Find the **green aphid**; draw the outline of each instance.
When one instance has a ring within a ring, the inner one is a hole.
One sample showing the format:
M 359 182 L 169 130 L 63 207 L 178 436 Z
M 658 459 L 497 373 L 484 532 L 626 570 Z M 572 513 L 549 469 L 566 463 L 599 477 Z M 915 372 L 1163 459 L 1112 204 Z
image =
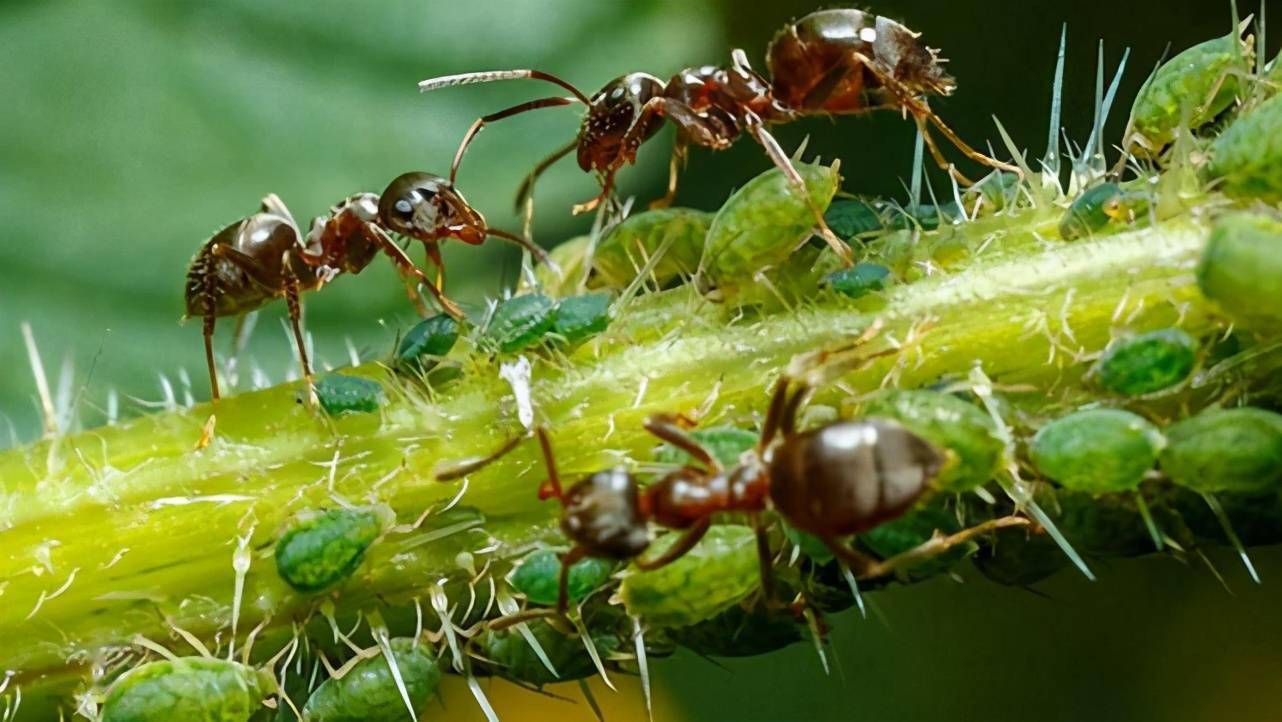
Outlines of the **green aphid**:
M 318 686 L 308 699 L 303 709 L 303 722 L 402 722 L 411 718 L 386 656 L 382 654 L 357 662 L 342 678 L 326 680 Z M 435 654 L 430 645 L 407 638 L 395 638 L 389 644 L 395 665 L 416 714 L 420 716 L 437 689 L 441 674 Z
M 482 670 L 513 681 L 538 687 L 554 683 L 588 678 L 596 674 L 597 670 L 581 637 L 567 635 L 544 620 L 538 619 L 525 624 L 557 672 L 554 677 L 518 629 L 486 630 L 477 635 L 472 643 L 481 661 L 478 665 Z M 593 634 L 592 639 L 598 655 L 604 659 L 621 646 L 617 634 Z
M 896 206 L 890 209 L 891 217 L 890 228 L 911 230 L 919 228 L 926 231 L 936 230 L 942 225 L 951 224 L 962 217 L 962 210 L 954 200 L 940 205 L 928 204 L 915 204 L 905 207 Z
M 1238 31 L 1225 36 L 1201 43 L 1180 53 L 1159 67 L 1137 95 L 1131 111 L 1132 140 L 1139 150 L 1153 156 L 1173 141 L 1183 127 L 1195 130 L 1211 122 L 1233 104 L 1242 85 L 1235 70 L 1249 66 L 1254 56 L 1254 36 L 1248 35 L 1242 39 Z
M 1064 240 L 1075 240 L 1102 232 L 1110 223 L 1131 224 L 1148 212 L 1150 201 L 1149 195 L 1142 191 L 1127 190 L 1114 183 L 1103 183 L 1085 191 L 1076 198 L 1065 213 L 1057 229 Z
M 276 689 L 270 673 L 232 661 L 198 657 L 189 657 L 147 663 L 128 672 L 116 680 L 108 689 L 99 722 L 245 722 L 264 709 L 263 702 Z
M 561 300 L 558 305 L 552 331 L 567 343 L 572 345 L 583 341 L 606 330 L 610 321 L 609 311 L 612 299 L 610 293 L 601 292 L 567 297 Z
M 367 550 L 391 523 L 392 511 L 386 507 L 348 508 L 334 509 L 304 516 L 285 532 L 275 546 L 276 567 L 280 577 L 295 590 L 306 593 L 318 593 L 334 587 L 349 578 L 360 565 Z
M 1258 199 L 1274 204 L 1282 202 L 1282 93 L 1261 104 L 1250 112 L 1234 121 L 1215 141 L 1211 150 L 1211 162 L 1208 169 L 1210 177 L 1219 181 L 1217 187 L 1228 195 L 1239 198 Z
M 1019 196 L 1021 182 L 1018 174 L 1007 171 L 994 171 L 966 190 L 963 195 L 963 200 L 967 209 L 973 209 L 978 205 L 981 212 L 993 212 L 1003 210 L 1014 205 Z
M 572 238 L 563 242 L 547 251 L 552 264 L 543 263 L 536 265 L 533 272 L 538 285 L 538 289 L 554 298 L 560 298 L 577 292 L 579 285 L 588 273 L 587 288 L 596 288 L 600 283 L 599 277 L 584 267 L 587 262 L 587 253 L 591 245 L 592 237 L 584 235 Z M 522 290 L 531 290 L 523 285 Z
M 1076 549 L 1085 554 L 1103 557 L 1131 557 L 1154 553 L 1154 542 L 1140 510 L 1134 492 L 1103 495 L 1066 489 L 1057 489 L 1054 503 L 1045 502 L 1043 507 L 1052 517 L 1055 523 Z
M 757 433 L 731 426 L 720 426 L 690 431 L 690 435 L 699 442 L 725 467 L 731 467 L 737 465 L 743 453 L 754 447 L 759 439 Z M 654 460 L 662 464 L 683 465 L 695 463 L 693 458 L 685 452 L 667 444 L 663 444 L 655 451 Z
M 804 639 L 803 629 L 792 615 L 754 605 L 751 609 L 744 609 L 742 605 L 735 605 L 712 618 L 694 625 L 671 630 L 671 635 L 683 646 L 705 656 L 714 657 L 746 657 L 762 655 L 781 649 Z
M 1099 494 L 1136 490 L 1145 474 L 1153 467 L 1164 444 L 1162 433 L 1152 424 L 1140 416 L 1124 410 L 1099 408 L 1078 411 L 1044 425 L 1032 439 L 1029 449 L 1031 460 L 1041 474 L 1070 490 Z
M 881 214 L 872 204 L 857 198 L 837 198 L 831 202 L 824 216 L 826 222 L 831 230 L 839 237 L 845 240 L 850 240 L 866 234 L 882 231 L 886 224 Z
M 322 408 L 329 416 L 339 416 L 352 413 L 369 413 L 377 411 L 385 401 L 385 393 L 381 384 L 371 379 L 334 373 L 323 377 L 315 383 L 314 390 Z
M 439 360 L 450 352 L 459 337 L 460 327 L 458 321 L 448 314 L 438 314 L 423 320 L 410 329 L 402 339 L 396 351 L 396 365 L 400 368 L 418 371 L 429 371 Z
M 1173 425 L 1167 431 L 1167 445 L 1161 456 L 1161 469 L 1175 483 L 1198 492 L 1215 493 L 1223 492 L 1253 494 L 1282 488 L 1282 415 L 1259 408 L 1244 407 L 1225 410 L 1209 410 Z
M 992 418 L 980 408 L 951 394 L 929 390 L 889 390 L 876 394 L 865 406 L 862 414 L 893 419 L 939 448 L 948 450 L 955 458 L 955 463 L 945 467 L 934 483 L 939 490 L 946 492 L 962 492 L 974 489 L 992 479 L 1002 462 L 1005 446 L 999 437 Z
M 930 540 L 936 533 L 947 535 L 962 531 L 956 512 L 947 507 L 947 497 L 936 497 L 928 503 L 899 518 L 880 525 L 858 536 L 858 543 L 883 560 L 910 550 Z M 903 570 L 896 575 L 901 581 L 917 581 L 945 573 L 959 561 L 975 551 L 978 545 L 971 543 L 958 546 L 945 553 Z
M 1243 544 L 1250 546 L 1268 546 L 1282 543 L 1282 490 L 1272 490 L 1259 494 L 1220 493 L 1215 496 L 1225 512 L 1232 528 Z M 1201 494 L 1179 487 L 1172 487 L 1163 502 L 1177 512 L 1196 538 L 1220 544 L 1231 544 L 1230 540 L 1225 537 L 1223 525 L 1210 508 Z
M 782 522 L 786 538 L 797 547 L 802 555 L 816 564 L 822 565 L 827 564 L 835 558 L 828 546 L 817 536 L 797 529 L 786 523 Z
M 526 294 L 509 298 L 499 303 L 486 330 L 487 337 L 500 353 L 511 353 L 519 351 L 541 341 L 546 333 L 552 329 L 556 319 L 556 303 L 542 294 Z
M 779 169 L 772 169 L 751 180 L 731 196 L 716 215 L 708 232 L 700 271 L 716 286 L 730 286 L 750 280 L 760 271 L 781 265 L 814 232 L 816 221 L 811 207 Z M 813 205 L 821 211 L 828 207 L 839 185 L 840 177 L 835 167 L 827 167 L 814 163 L 795 166 L 807 185 Z
M 889 283 L 890 270 L 884 266 L 875 263 L 861 262 L 850 268 L 839 270 L 825 277 L 823 284 L 852 299 L 856 299 L 873 292 L 883 290 Z
M 1214 302 L 1238 324 L 1250 327 L 1275 328 L 1282 325 L 1282 255 L 1282 223 L 1268 216 L 1245 213 L 1224 216 L 1216 222 L 1197 269 L 1197 280 L 1202 293 Z
M 562 565 L 558 554 L 551 550 L 541 550 L 526 556 L 508 577 L 509 583 L 533 604 L 552 606 L 558 602 L 559 592 L 559 579 Z M 610 561 L 589 557 L 577 562 L 570 567 L 567 581 L 568 598 L 571 603 L 577 603 L 604 585 L 614 570 L 614 566 Z
M 758 556 L 754 530 L 745 526 L 715 524 L 694 548 L 676 561 L 657 570 L 642 572 L 633 568 L 622 580 L 620 595 L 629 614 L 640 617 L 648 624 L 658 627 L 676 627 L 692 625 L 710 618 L 745 599 L 760 587 Z M 675 542 L 680 532 L 667 534 L 652 544 L 646 556 L 658 556 Z
M 982 546 L 972 559 L 977 569 L 990 580 L 1003 585 L 1024 587 L 1046 579 L 1070 564 L 1068 558 L 1050 535 L 1041 530 L 1024 527 L 1011 527 L 996 531 L 993 539 Z
M 615 227 L 600 241 L 594 255 L 593 267 L 608 287 L 623 288 L 629 285 L 660 249 L 667 243 L 667 249 L 646 277 L 663 286 L 680 277 L 690 277 L 697 271 L 704 248 L 704 242 L 713 220 L 713 213 L 685 208 L 668 208 L 647 211 L 630 216 Z
M 1197 360 L 1197 343 L 1188 333 L 1176 328 L 1170 328 L 1116 340 L 1110 344 L 1094 367 L 1093 373 L 1100 386 L 1114 393 L 1126 396 L 1142 396 L 1170 389 L 1184 382 L 1193 371 Z

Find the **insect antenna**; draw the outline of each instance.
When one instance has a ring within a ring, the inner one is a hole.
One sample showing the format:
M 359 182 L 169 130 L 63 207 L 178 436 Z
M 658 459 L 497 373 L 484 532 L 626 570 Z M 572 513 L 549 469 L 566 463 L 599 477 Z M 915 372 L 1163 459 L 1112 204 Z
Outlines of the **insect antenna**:
M 586 105 L 590 104 L 590 100 L 574 85 L 552 74 L 532 69 L 513 69 L 515 70 L 483 71 L 436 77 L 421 81 L 418 85 L 421 92 L 427 92 L 448 87 L 485 83 L 503 80 L 522 79 L 535 79 L 553 83 L 571 92 L 578 101 Z

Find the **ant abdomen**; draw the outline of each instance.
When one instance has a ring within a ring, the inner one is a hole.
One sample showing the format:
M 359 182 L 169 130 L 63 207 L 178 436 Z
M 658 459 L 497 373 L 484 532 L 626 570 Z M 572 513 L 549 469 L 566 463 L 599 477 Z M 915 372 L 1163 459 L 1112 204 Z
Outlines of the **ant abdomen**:
M 840 537 L 860 533 L 903 515 L 927 492 L 946 461 L 944 454 L 924 439 L 892 421 L 878 419 L 839 422 L 787 436 L 773 451 L 769 464 L 770 495 L 774 506 L 796 528 L 824 537 Z

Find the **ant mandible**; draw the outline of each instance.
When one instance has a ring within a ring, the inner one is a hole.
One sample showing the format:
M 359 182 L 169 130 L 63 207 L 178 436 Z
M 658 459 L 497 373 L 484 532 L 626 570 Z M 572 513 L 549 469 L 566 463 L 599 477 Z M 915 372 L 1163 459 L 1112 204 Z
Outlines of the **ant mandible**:
M 548 476 L 538 491 L 541 499 L 557 498 L 562 505 L 561 528 L 574 545 L 562 558 L 557 612 L 566 612 L 568 568 L 584 556 L 632 562 L 641 570 L 654 570 L 677 560 L 694 548 L 711 526 L 715 514 L 727 512 L 748 513 L 756 530 L 763 592 L 768 600 L 773 596 L 772 551 L 759 514 L 771 508 L 796 529 L 815 535 L 861 580 L 882 578 L 909 564 L 933 556 L 995 529 L 1029 523 L 1022 517 L 1010 516 L 989 520 L 946 537 L 936 537 L 911 550 L 878 562 L 845 544 L 843 540 L 900 517 L 933 490 L 933 481 L 948 462 L 945 454 L 924 439 L 891 420 L 872 418 L 833 422 L 804 432 L 796 429 L 796 416 L 811 388 L 784 376 L 778 382 L 756 447 L 730 469 L 724 468 L 710 451 L 684 430 L 681 417 L 663 414 L 649 417 L 644 428 L 656 437 L 688 453 L 694 460 L 642 489 L 633 475 L 621 468 L 597 472 L 563 489 L 546 428 L 536 428 Z M 479 469 L 512 451 L 524 437 L 517 437 L 489 456 L 460 464 L 437 474 L 438 481 L 454 480 Z M 650 522 L 681 533 L 675 543 L 655 558 L 641 558 L 651 543 Z
M 285 297 L 304 379 L 310 384 L 311 370 L 301 326 L 301 293 L 319 289 L 341 273 L 359 274 L 380 251 L 391 258 L 421 314 L 427 315 L 415 288 L 420 285 L 428 289 L 444 311 L 462 320 L 462 310 L 443 293 L 444 271 L 438 244 L 453 237 L 473 245 L 482 243 L 488 235 L 518 243 L 546 263 L 547 255 L 528 240 L 488 226 L 483 218 L 445 178 L 417 170 L 395 178 L 380 195 L 356 193 L 331 208 L 327 215 L 315 218 L 305 241 L 286 205 L 274 193 L 263 199 L 261 211 L 228 226 L 209 239 L 196 254 L 188 269 L 185 298 L 187 316 L 202 316 L 206 357 L 213 400 L 221 397 L 212 346 L 216 318 L 244 314 L 278 298 Z M 424 242 L 428 258 L 438 267 L 437 280 L 429 279 L 391 238 L 392 233 Z
M 971 184 L 941 153 L 927 127 L 932 124 L 968 157 L 985 165 L 1019 173 L 1018 168 L 983 155 L 966 144 L 929 107 L 924 97 L 951 95 L 956 81 L 945 73 L 937 52 L 919 42 L 919 35 L 893 20 L 856 10 L 842 9 L 814 12 L 785 27 L 770 43 L 767 60 L 771 81 L 754 71 L 742 49 L 733 51 L 731 68 L 704 66 L 682 70 L 665 83 L 646 73 L 634 73 L 615 79 L 590 98 L 565 80 L 538 70 L 487 71 L 431 78 L 418 84 L 422 92 L 457 85 L 526 78 L 552 82 L 570 91 L 573 97 L 552 97 L 534 100 L 479 118 L 467 132 L 456 154 L 450 175 L 453 179 L 466 148 L 486 124 L 535 109 L 581 103 L 588 109 L 576 138 L 537 165 L 518 190 L 517 207 L 523 206 L 539 174 L 575 149 L 581 169 L 598 174 L 603 190 L 591 201 L 574 207 L 576 213 L 593 209 L 611 194 L 617 170 L 634 161 L 639 146 L 658 131 L 666 117 L 679 128 L 670 163 L 667 194 L 652 205 L 668 206 L 675 197 L 680 167 L 690 144 L 717 149 L 727 148 L 744 132 L 754 138 L 808 200 L 804 181 L 767 127 L 812 115 L 857 114 L 885 108 L 913 116 L 937 163 L 964 184 Z M 851 261 L 849 249 L 828 228 L 819 209 L 810 203 L 824 240 L 847 262 Z

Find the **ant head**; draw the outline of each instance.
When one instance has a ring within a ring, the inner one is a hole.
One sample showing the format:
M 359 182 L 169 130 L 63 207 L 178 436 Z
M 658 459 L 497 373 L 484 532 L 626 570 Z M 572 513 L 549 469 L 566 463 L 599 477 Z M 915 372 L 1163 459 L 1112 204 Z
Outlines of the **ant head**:
M 910 89 L 920 94 L 950 96 L 956 87 L 955 79 L 945 72 L 943 65 L 946 61 L 939 58 L 937 50 L 927 47 L 920 39 L 920 34 L 895 21 L 882 17 L 876 17 L 875 32 L 872 36 L 877 60 L 893 73 L 894 77 Z
M 568 537 L 588 550 L 591 555 L 622 560 L 630 559 L 642 553 L 650 544 L 650 535 L 646 519 L 640 508 L 637 482 L 625 469 L 598 472 L 580 481 L 566 491 L 561 526 Z
M 597 93 L 591 97 L 587 114 L 580 129 L 577 160 L 583 171 L 611 172 L 635 158 L 636 147 L 627 148 L 623 147 L 625 137 L 638 121 L 642 109 L 648 101 L 663 94 L 665 85 L 657 77 L 644 73 L 631 73 L 609 82 Z M 637 145 L 652 136 L 662 125 L 662 117 L 652 116 L 637 136 Z
M 403 174 L 392 181 L 383 192 L 378 201 L 378 218 L 386 229 L 405 236 L 426 242 L 432 242 L 445 237 L 455 237 L 472 244 L 478 244 L 484 241 L 486 224 L 484 217 L 469 204 L 447 179 L 427 172 L 416 171 Z

